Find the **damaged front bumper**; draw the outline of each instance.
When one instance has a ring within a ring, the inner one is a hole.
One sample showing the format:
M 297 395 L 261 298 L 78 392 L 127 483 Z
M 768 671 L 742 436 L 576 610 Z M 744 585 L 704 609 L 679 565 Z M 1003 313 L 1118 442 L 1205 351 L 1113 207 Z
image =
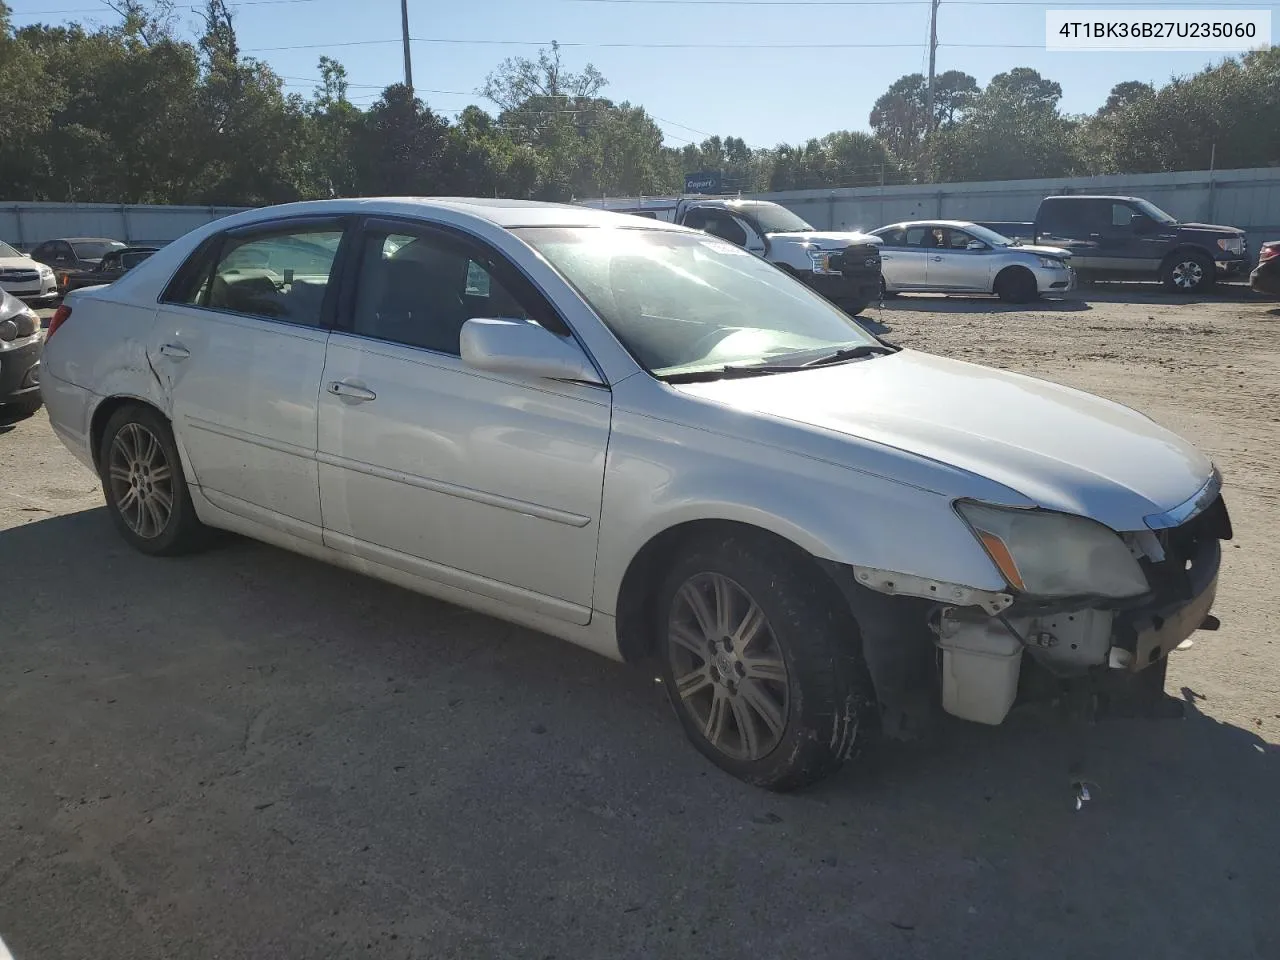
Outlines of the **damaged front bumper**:
M 859 644 L 876 691 L 884 733 L 896 737 L 911 737 L 927 726 L 939 700 L 944 711 L 979 723 L 1000 724 L 1014 704 L 1098 685 L 1110 691 L 1132 689 L 1146 696 L 1146 688 L 1163 685 L 1163 663 L 1171 651 L 1197 629 L 1216 629 L 1217 620 L 1209 615 L 1216 596 L 1223 541 L 1232 539 L 1231 523 L 1215 477 L 1199 495 L 1168 513 L 1147 518 L 1147 530 L 1129 536 L 1150 590 L 1130 600 L 1040 601 L 1010 592 L 993 592 L 867 567 L 825 563 L 833 582 L 840 588 L 859 626 Z
M 1206 624 L 1216 625 L 1209 615 L 1216 596 L 1223 541 L 1232 537 L 1229 517 L 1220 495 L 1208 507 L 1179 527 L 1157 531 L 1159 559 L 1141 561 L 1152 591 L 1130 602 L 1043 606 L 1019 597 L 1005 610 L 993 615 L 980 608 L 953 606 L 940 608 L 932 625 L 941 654 L 942 708 L 962 718 L 990 724 L 1001 723 L 1018 697 L 1024 656 L 1055 678 L 1071 680 L 1111 671 L 1136 673 L 1159 663 L 1186 638 Z

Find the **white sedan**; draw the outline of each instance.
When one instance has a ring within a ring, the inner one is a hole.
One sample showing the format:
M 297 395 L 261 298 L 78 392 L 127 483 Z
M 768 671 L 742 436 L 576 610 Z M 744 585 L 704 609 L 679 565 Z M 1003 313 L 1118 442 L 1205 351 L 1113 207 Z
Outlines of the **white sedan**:
M 992 293 L 1009 302 L 1021 303 L 1031 301 L 1044 294 L 1068 292 L 1076 287 L 1076 276 L 1069 264 L 1071 251 L 1055 247 L 1022 245 L 978 224 L 966 221 L 941 220 L 901 222 L 871 232 L 882 241 L 882 292 L 889 296 L 903 292 Z
M 7 243 L 0 241 L 0 288 L 6 292 L 26 300 L 46 300 L 55 298 L 58 292 L 55 275 L 51 268 L 22 253 Z
M 1187 443 L 1135 411 L 1052 383 L 904 349 L 880 341 L 800 283 L 734 245 L 681 227 L 578 207 L 494 200 L 376 199 L 314 202 L 249 211 L 194 230 L 110 285 L 71 293 L 49 328 L 41 385 L 54 431 L 101 480 L 112 519 L 126 541 L 147 554 L 174 554 L 203 544 L 209 527 L 231 530 L 535 628 L 625 662 L 656 660 L 679 719 L 698 750 L 735 776 L 774 789 L 798 787 L 836 768 L 873 730 L 896 735 L 941 708 L 974 721 L 997 724 L 1035 677 L 1123 680 L 1122 688 L 1161 690 L 1166 653 L 1209 618 L 1228 519 L 1214 465 Z

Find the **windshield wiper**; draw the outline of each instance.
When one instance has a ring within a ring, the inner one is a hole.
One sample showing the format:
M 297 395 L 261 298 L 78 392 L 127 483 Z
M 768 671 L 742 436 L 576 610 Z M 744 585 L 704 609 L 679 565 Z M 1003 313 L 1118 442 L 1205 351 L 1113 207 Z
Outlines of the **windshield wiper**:
M 726 365 L 718 368 L 670 374 L 659 378 L 669 383 L 690 383 L 749 377 L 753 376 L 809 370 L 819 366 L 865 358 L 876 355 L 887 355 L 897 352 L 900 348 L 885 344 L 861 344 L 853 347 L 838 349 L 807 360 L 802 363 L 762 363 L 746 365 Z
M 664 375 L 659 378 L 666 382 L 675 384 L 713 381 L 779 373 L 800 371 L 806 369 L 806 365 L 786 364 L 754 364 L 752 365 L 728 365 L 717 368 Z
M 886 355 L 897 352 L 897 348 L 882 344 L 864 344 L 849 348 L 842 348 L 804 362 L 803 367 L 812 367 L 865 358 L 876 355 Z

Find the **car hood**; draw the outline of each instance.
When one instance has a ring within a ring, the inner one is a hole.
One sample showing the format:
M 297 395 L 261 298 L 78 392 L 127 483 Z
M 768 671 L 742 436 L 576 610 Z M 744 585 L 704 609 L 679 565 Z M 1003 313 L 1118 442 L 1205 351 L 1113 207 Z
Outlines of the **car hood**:
M 798 242 L 817 242 L 825 249 L 833 249 L 855 244 L 873 244 L 878 246 L 883 243 L 881 238 L 868 234 L 853 231 L 833 232 L 811 231 L 787 232 L 769 233 L 768 237 L 772 241 L 780 240 Z
M 1233 237 L 1238 236 L 1244 236 L 1246 232 L 1242 229 L 1228 226 L 1197 223 L 1179 223 L 1175 225 L 1178 228 L 1185 228 L 1204 232 L 1220 234 Z
M 1012 252 L 1023 252 L 1037 255 L 1050 256 L 1063 259 L 1069 259 L 1072 255 L 1071 251 L 1063 248 L 1039 245 L 1019 245 L 1003 248 Z
M 826 430 L 905 451 L 995 481 L 1046 508 L 1087 516 L 1120 531 L 1144 529 L 1144 518 L 1187 501 L 1209 480 L 1213 465 L 1195 447 L 1138 412 L 1111 401 L 1039 379 L 905 349 L 895 354 L 804 371 L 681 385 L 679 390 L 743 411 Z
M 36 261 L 28 257 L 0 257 L 0 269 L 24 269 L 29 270 L 34 269 L 38 271 L 44 266 Z

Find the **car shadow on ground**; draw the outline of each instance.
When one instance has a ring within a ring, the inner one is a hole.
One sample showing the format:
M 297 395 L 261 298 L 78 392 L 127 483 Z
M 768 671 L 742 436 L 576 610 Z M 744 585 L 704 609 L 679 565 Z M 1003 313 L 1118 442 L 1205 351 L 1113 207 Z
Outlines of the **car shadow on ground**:
M 266 546 L 232 537 L 200 556 L 145 558 L 122 545 L 101 508 L 0 530 L 0 565 L 6 572 L 0 706 L 5 731 L 0 862 L 6 868 L 0 927 L 16 956 L 54 955 L 76 936 L 106 956 L 250 956 L 264 943 L 289 943 L 291 955 L 383 954 L 481 957 L 700 956 L 1075 958 L 1082 956 L 1276 957 L 1280 754 L 1252 730 L 1213 720 L 1212 704 L 1188 690 L 1188 719 L 1070 725 L 1039 711 L 1019 711 L 998 729 L 948 721 L 924 743 L 880 746 L 806 793 L 775 796 L 722 775 L 687 745 L 649 670 L 627 668 L 562 642 Z M 1092 799 L 1077 811 L 1073 781 L 1090 781 Z M 60 922 L 72 897 L 79 904 L 73 929 Z
M 882 304 L 876 303 L 869 309 L 880 310 L 887 314 L 899 312 L 910 313 L 920 312 L 933 314 L 1057 312 L 1077 312 L 1091 310 L 1088 302 L 1073 295 L 1066 295 L 1059 297 L 1046 297 L 1026 303 L 1011 303 L 1000 300 L 997 296 L 950 294 L 919 294 L 907 293 L 884 299 Z
M 1071 296 L 1098 302 L 1190 305 L 1202 303 L 1257 303 L 1265 301 L 1265 297 L 1252 291 L 1246 283 L 1234 282 L 1219 283 L 1211 290 L 1201 294 L 1183 294 L 1171 291 L 1158 282 L 1097 281 L 1081 285 Z
M 0 434 L 6 433 L 14 429 L 17 425 L 33 416 L 35 412 L 28 412 L 15 404 L 0 404 Z

